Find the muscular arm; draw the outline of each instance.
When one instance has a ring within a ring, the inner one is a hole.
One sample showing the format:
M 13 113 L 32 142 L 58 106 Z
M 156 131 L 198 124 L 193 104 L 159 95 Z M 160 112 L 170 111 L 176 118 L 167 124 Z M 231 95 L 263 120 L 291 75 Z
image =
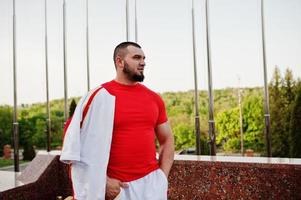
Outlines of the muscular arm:
M 156 127 L 156 135 L 160 145 L 159 154 L 159 163 L 160 167 L 168 178 L 169 172 L 173 163 L 174 157 L 174 140 L 170 125 L 168 124 L 170 123 L 166 122 L 162 124 L 161 124 Z

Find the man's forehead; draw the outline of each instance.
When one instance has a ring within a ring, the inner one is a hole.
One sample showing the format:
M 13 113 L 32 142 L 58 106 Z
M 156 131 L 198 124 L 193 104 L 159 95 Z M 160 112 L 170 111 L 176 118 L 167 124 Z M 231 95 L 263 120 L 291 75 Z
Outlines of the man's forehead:
M 133 55 L 140 55 L 144 57 L 145 56 L 143 50 L 140 48 L 133 46 L 128 46 L 127 48 L 128 54 Z

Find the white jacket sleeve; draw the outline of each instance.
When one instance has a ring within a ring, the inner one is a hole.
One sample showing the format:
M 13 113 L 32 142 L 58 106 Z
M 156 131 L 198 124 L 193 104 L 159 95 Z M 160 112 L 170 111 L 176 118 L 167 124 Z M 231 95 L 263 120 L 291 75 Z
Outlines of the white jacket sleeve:
M 93 91 L 85 97 L 81 99 L 74 113 L 73 117 L 65 135 L 64 143 L 60 159 L 63 163 L 71 163 L 71 177 L 75 200 L 105 200 L 106 174 L 110 151 L 113 129 L 115 102 L 115 97 L 110 94 L 109 92 L 104 89 L 100 89 L 94 97 L 92 96 Z M 83 111 L 91 95 L 93 100 L 90 105 L 81 128 L 81 124 Z
M 84 107 L 84 102 L 87 96 L 83 96 L 85 97 L 82 97 L 78 104 L 76 108 L 69 126 L 65 134 L 65 136 L 62 150 L 60 160 L 65 163 L 69 164 L 75 161 L 81 161 L 80 156 L 81 149 L 80 140 L 80 134 L 81 130 L 80 123 L 82 119 L 82 114 Z

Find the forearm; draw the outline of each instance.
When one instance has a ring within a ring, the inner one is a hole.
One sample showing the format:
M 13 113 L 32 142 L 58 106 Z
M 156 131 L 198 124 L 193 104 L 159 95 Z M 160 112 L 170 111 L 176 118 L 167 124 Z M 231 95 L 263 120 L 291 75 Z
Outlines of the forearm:
M 174 159 L 174 140 L 172 135 L 165 140 L 164 143 L 160 144 L 159 159 L 159 165 L 160 167 L 167 177 L 168 177 L 169 173 L 173 163 Z

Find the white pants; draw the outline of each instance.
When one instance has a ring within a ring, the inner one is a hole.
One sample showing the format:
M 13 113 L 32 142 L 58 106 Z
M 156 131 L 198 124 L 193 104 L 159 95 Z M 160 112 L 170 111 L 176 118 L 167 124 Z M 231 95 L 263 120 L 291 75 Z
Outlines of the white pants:
M 141 178 L 130 182 L 127 182 L 129 186 L 128 188 L 121 188 L 121 192 L 120 193 L 116 199 L 121 200 L 167 200 L 167 196 L 168 182 L 167 178 L 163 171 L 160 169 L 158 169 Z

